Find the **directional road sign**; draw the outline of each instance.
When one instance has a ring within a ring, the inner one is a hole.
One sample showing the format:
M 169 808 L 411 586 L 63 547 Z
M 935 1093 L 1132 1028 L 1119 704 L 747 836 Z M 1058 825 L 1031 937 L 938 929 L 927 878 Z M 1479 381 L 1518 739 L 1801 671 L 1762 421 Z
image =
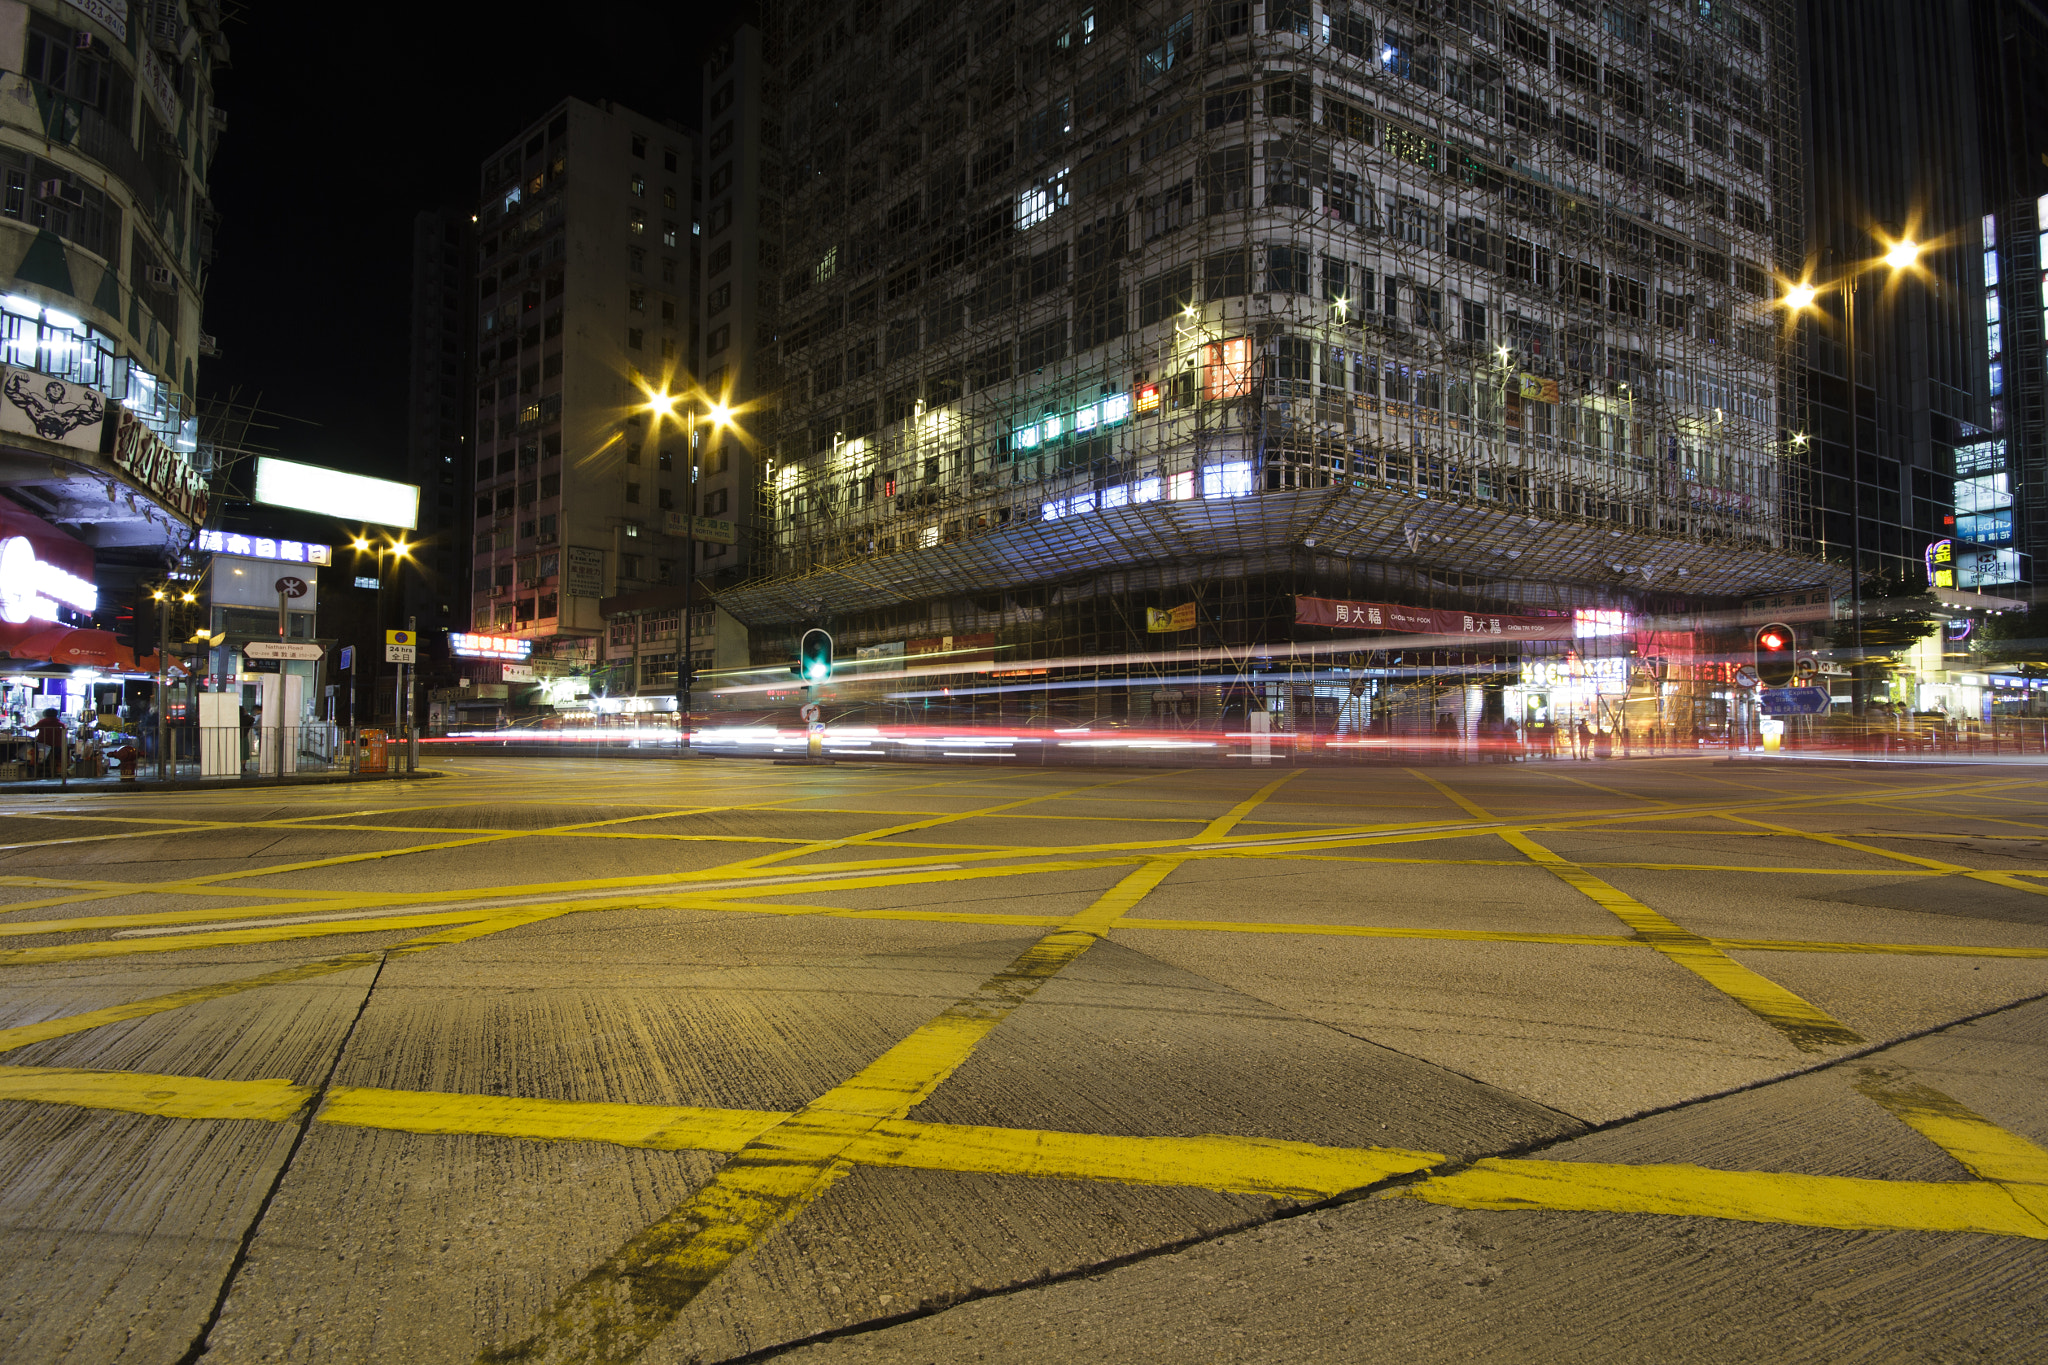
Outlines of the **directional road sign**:
M 340 651 L 338 665 L 341 670 L 348 670 L 352 669 L 355 651 L 354 646 L 344 646 Z
M 252 641 L 242 648 L 246 657 L 260 659 L 299 660 L 317 660 L 325 652 L 319 644 L 276 641 Z
M 1819 715 L 1827 713 L 1831 700 L 1829 693 L 1821 688 L 1809 687 L 1761 688 L 1758 693 L 1760 708 L 1764 714 L 1774 716 L 1797 715 Z

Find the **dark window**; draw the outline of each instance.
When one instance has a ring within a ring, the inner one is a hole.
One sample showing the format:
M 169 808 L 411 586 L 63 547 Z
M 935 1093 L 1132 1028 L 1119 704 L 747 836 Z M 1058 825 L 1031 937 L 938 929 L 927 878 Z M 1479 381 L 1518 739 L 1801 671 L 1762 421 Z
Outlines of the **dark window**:
M 1244 295 L 1249 292 L 1250 248 L 1238 248 L 1208 256 L 1204 268 L 1205 298 L 1211 301 Z
M 1148 326 L 1180 313 L 1194 302 L 1194 268 L 1189 264 L 1142 282 L 1139 286 L 1138 318 L 1140 326 Z
M 1266 292 L 1279 293 L 1307 294 L 1311 292 L 1312 256 L 1307 249 L 1298 247 L 1274 246 L 1268 248 Z
M 1513 15 L 1505 17 L 1507 45 L 1514 54 L 1531 63 L 1547 68 L 1550 61 L 1550 43 L 1548 31 Z
M 1310 81 L 1306 76 L 1296 75 L 1268 82 L 1266 86 L 1265 110 L 1269 118 L 1291 117 L 1306 120 L 1311 117 L 1312 110 Z
M 1248 116 L 1250 108 L 1250 88 L 1245 87 L 1209 95 L 1205 102 L 1205 128 L 1215 129 L 1232 122 L 1242 121 Z
M 1066 354 L 1067 332 L 1067 320 L 1062 318 L 1026 332 L 1019 338 L 1019 373 L 1036 371 L 1063 358 Z

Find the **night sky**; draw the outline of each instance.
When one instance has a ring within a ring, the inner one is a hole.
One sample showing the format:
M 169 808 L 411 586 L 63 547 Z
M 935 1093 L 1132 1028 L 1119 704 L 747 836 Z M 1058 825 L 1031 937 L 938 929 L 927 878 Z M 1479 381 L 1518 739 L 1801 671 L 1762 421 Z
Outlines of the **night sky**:
M 697 123 L 702 55 L 732 11 L 728 6 L 578 6 L 550 12 L 544 23 L 518 7 L 417 4 L 384 10 L 251 6 L 228 29 L 233 65 L 218 76 L 218 101 L 229 117 L 209 181 L 223 220 L 202 325 L 218 339 L 223 356 L 200 364 L 201 395 L 258 398 L 281 429 L 250 438 L 298 458 L 379 473 L 402 472 L 407 391 L 411 230 L 418 209 L 470 203 L 480 160 L 567 93 L 591 101 L 609 98 L 652 117 Z

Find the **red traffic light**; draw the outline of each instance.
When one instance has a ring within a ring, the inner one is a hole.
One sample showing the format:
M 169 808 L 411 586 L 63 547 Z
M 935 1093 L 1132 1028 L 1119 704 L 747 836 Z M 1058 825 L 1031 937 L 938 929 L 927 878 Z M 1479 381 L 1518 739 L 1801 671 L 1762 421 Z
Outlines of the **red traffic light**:
M 1792 627 L 1774 621 L 1759 628 L 1754 636 L 1755 666 L 1760 685 L 1769 688 L 1790 686 L 1796 678 L 1795 637 Z

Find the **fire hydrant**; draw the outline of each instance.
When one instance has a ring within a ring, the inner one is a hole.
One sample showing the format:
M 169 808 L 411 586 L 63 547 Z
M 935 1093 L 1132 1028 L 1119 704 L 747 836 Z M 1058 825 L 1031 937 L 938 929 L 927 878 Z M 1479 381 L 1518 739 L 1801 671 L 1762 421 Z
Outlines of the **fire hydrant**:
M 138 762 L 142 751 L 133 741 L 126 741 L 117 748 L 111 751 L 109 756 L 117 763 L 120 780 L 126 782 L 137 781 Z

